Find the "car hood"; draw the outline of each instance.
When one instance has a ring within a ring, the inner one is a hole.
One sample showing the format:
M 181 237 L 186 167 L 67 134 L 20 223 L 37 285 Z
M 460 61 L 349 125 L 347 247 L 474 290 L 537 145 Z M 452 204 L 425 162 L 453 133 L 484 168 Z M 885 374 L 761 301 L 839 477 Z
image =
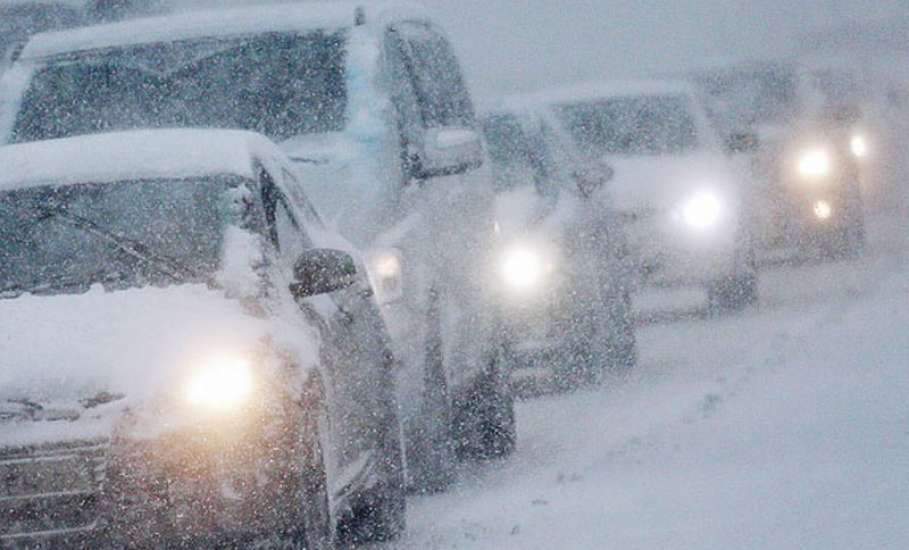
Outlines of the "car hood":
M 104 416 L 112 410 L 133 407 L 174 389 L 195 365 L 213 356 L 251 354 L 267 334 L 268 322 L 244 312 L 240 302 L 226 298 L 223 293 L 203 285 L 183 285 L 163 288 L 152 287 L 108 292 L 98 285 L 83 294 L 43 296 L 26 294 L 12 299 L 0 299 L 0 422 L 31 420 L 63 423 L 76 421 L 85 416 Z
M 708 191 L 735 200 L 734 174 L 726 157 L 718 153 L 699 153 L 686 155 L 636 156 L 617 156 L 604 159 L 615 169 L 614 179 L 608 184 L 609 193 L 617 210 L 624 213 L 638 213 L 652 211 L 664 211 L 676 207 L 693 194 Z

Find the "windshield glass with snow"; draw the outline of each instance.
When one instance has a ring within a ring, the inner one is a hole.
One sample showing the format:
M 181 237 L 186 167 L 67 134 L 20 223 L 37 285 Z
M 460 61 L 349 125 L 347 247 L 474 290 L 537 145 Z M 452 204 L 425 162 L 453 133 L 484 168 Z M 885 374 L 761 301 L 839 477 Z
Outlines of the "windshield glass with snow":
M 0 297 L 12 297 L 24 292 L 47 294 L 82 292 L 98 282 L 109 288 L 120 288 L 202 281 L 218 267 L 222 240 L 226 182 L 218 178 L 202 180 L 161 180 L 30 188 L 0 193 Z
M 770 66 L 761 68 L 725 71 L 700 76 L 697 81 L 701 89 L 706 95 L 706 104 L 711 115 L 720 125 L 728 130 L 740 131 L 754 126 L 785 123 L 789 117 L 796 115 L 799 107 L 798 86 L 798 78 L 793 68 L 782 66 Z
M 487 145 L 487 150 L 491 160 L 496 187 L 499 191 L 533 183 L 540 195 L 551 195 L 555 193 L 554 180 L 557 176 L 553 158 L 542 136 L 526 132 L 517 117 L 510 114 L 495 114 L 482 119 L 482 128 Z
M 296 135 L 340 131 L 345 123 L 346 100 L 344 58 L 344 32 L 304 34 L 278 33 L 224 40 L 166 43 L 75 54 L 57 59 L 37 71 L 23 99 L 12 137 L 14 143 L 136 128 L 183 127 L 231 128 L 254 130 L 279 141 Z
M 558 109 L 558 113 L 580 147 L 595 155 L 652 155 L 684 153 L 695 149 L 698 143 L 696 125 L 691 115 L 687 99 L 676 96 L 641 96 L 637 97 L 626 97 L 562 105 Z

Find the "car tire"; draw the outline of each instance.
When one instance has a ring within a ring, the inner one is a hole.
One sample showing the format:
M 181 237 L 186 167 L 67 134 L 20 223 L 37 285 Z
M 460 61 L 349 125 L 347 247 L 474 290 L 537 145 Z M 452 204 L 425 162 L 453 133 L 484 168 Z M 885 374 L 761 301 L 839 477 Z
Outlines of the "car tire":
M 758 279 L 756 273 L 748 273 L 713 283 L 708 289 L 708 307 L 711 313 L 716 314 L 728 312 L 738 312 L 758 302 Z
M 478 378 L 464 396 L 459 399 L 456 408 L 455 428 L 457 456 L 461 459 L 487 460 L 507 457 L 512 454 L 516 446 L 517 434 L 515 412 L 515 402 L 504 361 L 504 349 L 496 351 L 488 369 Z
M 391 418 L 384 419 L 381 423 L 382 428 L 381 443 L 379 447 L 380 459 L 381 480 L 377 485 L 360 495 L 350 514 L 341 520 L 338 529 L 339 538 L 345 543 L 356 544 L 371 542 L 386 542 L 398 538 L 406 529 L 406 484 L 403 460 L 402 435 L 396 414 L 390 414 Z
M 327 476 L 324 454 L 324 441 L 328 434 L 328 414 L 324 398 L 324 389 L 319 379 L 312 379 L 305 387 L 303 395 L 303 411 L 301 418 L 296 454 L 300 459 L 300 469 L 292 473 L 295 477 L 293 485 L 293 500 L 299 503 L 299 507 L 292 516 L 292 524 L 288 526 L 291 533 L 294 547 L 310 550 L 322 550 L 334 548 L 335 532 L 331 516 Z
M 610 371 L 616 374 L 622 374 L 626 373 L 635 367 L 638 359 L 635 321 L 630 293 L 624 290 L 611 325 L 616 328 L 610 328 L 609 346 L 607 352 L 607 365 Z
M 421 406 L 418 418 L 411 421 L 406 434 L 407 448 L 407 477 L 410 490 L 417 493 L 436 493 L 445 491 L 455 480 L 457 461 L 452 434 L 452 403 L 444 369 L 440 303 L 439 295 L 433 291 L 430 296 L 430 304 L 427 321 L 428 331 Z

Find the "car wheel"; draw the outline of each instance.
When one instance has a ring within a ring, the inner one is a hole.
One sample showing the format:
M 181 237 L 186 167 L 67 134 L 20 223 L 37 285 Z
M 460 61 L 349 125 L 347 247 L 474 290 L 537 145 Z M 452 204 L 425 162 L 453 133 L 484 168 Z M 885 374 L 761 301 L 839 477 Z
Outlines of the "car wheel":
M 452 435 L 452 405 L 443 364 L 443 347 L 439 295 L 432 291 L 430 298 L 430 306 L 427 321 L 429 327 L 426 348 L 421 408 L 418 418 L 410 421 L 407 431 L 407 477 L 410 490 L 420 493 L 434 493 L 446 490 L 454 481 L 457 462 Z
M 296 452 L 299 468 L 294 474 L 296 478 L 294 485 L 294 501 L 300 505 L 293 516 L 293 523 L 289 527 L 295 547 L 316 550 L 330 549 L 334 546 L 334 530 L 331 518 L 323 442 L 328 430 L 328 414 L 324 399 L 324 391 L 319 380 L 312 380 L 304 389 L 303 409 Z
M 628 291 L 624 291 L 620 303 L 614 316 L 612 326 L 610 330 L 610 338 L 607 361 L 607 365 L 612 372 L 619 374 L 627 372 L 637 365 L 637 353 L 636 330 L 634 315 L 632 309 L 631 295 Z
M 708 289 L 708 305 L 710 312 L 714 314 L 733 311 L 740 311 L 758 302 L 758 283 L 757 274 L 749 273 L 714 282 Z
M 402 436 L 396 414 L 382 422 L 384 432 L 378 451 L 381 457 L 380 468 L 381 481 L 358 498 L 351 513 L 341 521 L 338 530 L 340 538 L 346 543 L 359 544 L 370 542 L 382 542 L 396 539 L 406 528 L 406 486 L 403 459 Z
M 503 350 L 498 350 L 487 371 L 476 380 L 472 387 L 458 402 L 455 426 L 457 453 L 461 459 L 490 459 L 506 457 L 514 451 L 516 444 L 516 425 L 514 400 L 504 363 Z

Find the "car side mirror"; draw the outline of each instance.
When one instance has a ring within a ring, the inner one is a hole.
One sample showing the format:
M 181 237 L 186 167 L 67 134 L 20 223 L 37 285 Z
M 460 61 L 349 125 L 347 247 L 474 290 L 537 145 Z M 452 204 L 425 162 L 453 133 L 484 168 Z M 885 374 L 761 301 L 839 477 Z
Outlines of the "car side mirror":
M 608 163 L 601 161 L 591 161 L 582 164 L 572 172 L 579 194 L 585 198 L 589 198 L 598 190 L 614 178 L 614 169 Z
M 729 153 L 740 154 L 751 153 L 758 150 L 760 144 L 760 140 L 756 134 L 748 132 L 731 133 L 726 139 L 726 148 Z
M 469 128 L 453 127 L 429 128 L 424 135 L 423 149 L 414 163 L 415 176 L 420 179 L 459 174 L 479 168 L 483 163 L 483 148 L 481 136 L 478 131 Z
M 295 263 L 294 270 L 294 276 L 295 282 L 290 285 L 291 292 L 297 298 L 304 298 L 333 292 L 350 286 L 356 281 L 357 269 L 353 258 L 348 254 L 342 251 L 331 249 L 312 249 L 304 252 Z

